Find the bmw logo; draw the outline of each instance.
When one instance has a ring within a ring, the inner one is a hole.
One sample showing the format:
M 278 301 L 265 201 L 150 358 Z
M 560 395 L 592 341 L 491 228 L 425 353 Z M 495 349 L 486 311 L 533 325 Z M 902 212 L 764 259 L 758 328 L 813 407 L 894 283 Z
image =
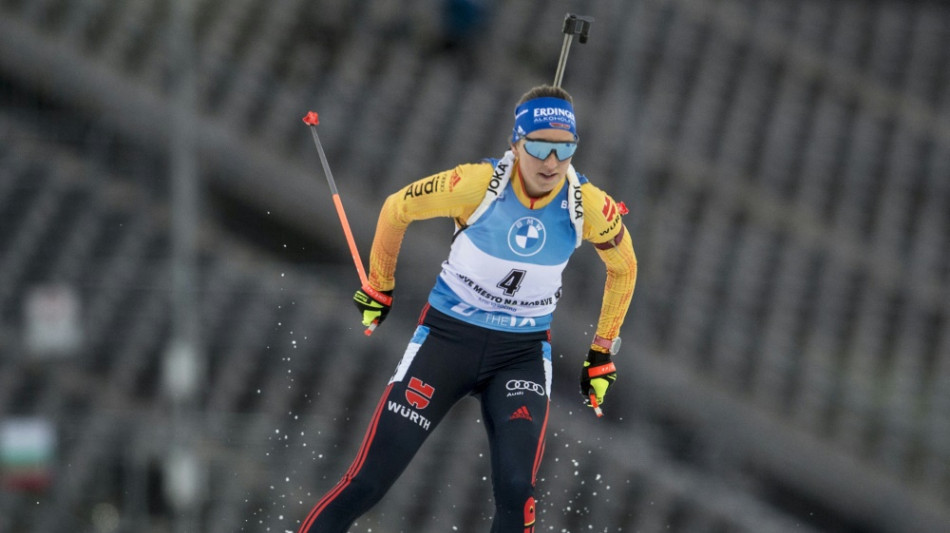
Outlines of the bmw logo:
M 543 247 L 545 242 L 546 234 L 545 228 L 541 221 L 533 217 L 524 217 L 517 220 L 511 227 L 508 234 L 508 243 L 509 247 L 516 255 L 524 257 L 531 256 L 539 252 Z

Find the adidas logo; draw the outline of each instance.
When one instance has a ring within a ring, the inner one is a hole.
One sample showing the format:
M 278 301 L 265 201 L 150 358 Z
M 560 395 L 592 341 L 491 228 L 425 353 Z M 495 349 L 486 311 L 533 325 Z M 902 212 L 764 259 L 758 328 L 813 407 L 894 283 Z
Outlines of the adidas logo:
M 525 419 L 530 421 L 533 420 L 526 406 L 523 406 L 518 409 L 510 416 L 509 420 L 521 419 Z

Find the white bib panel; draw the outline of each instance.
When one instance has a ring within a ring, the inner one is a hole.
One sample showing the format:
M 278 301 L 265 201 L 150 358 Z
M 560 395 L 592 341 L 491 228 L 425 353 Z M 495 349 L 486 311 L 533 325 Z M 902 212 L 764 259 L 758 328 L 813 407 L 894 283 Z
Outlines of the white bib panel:
M 463 321 L 490 328 L 511 331 L 540 331 L 548 329 L 561 291 L 561 275 L 578 241 L 577 231 L 571 217 L 572 205 L 568 198 L 569 187 L 563 187 L 556 198 L 543 208 L 534 210 L 524 206 L 517 198 L 509 182 L 471 225 L 457 235 L 429 301 L 432 306 Z

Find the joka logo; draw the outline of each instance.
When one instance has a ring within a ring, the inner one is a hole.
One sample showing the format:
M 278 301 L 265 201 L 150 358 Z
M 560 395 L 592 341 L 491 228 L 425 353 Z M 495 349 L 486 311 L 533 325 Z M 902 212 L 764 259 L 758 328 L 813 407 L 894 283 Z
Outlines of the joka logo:
M 514 222 L 509 231 L 508 238 L 509 248 L 517 255 L 524 257 L 535 255 L 543 248 L 545 242 L 546 234 L 545 228 L 541 221 L 532 217 L 524 217 Z
M 495 169 L 489 183 L 489 186 L 487 192 L 490 192 L 497 197 L 499 194 L 503 179 L 504 176 L 507 170 L 508 165 L 500 162 Z
M 432 386 L 426 384 L 417 378 L 412 377 L 408 385 L 405 395 L 408 403 L 417 409 L 425 409 L 429 404 L 435 390 Z

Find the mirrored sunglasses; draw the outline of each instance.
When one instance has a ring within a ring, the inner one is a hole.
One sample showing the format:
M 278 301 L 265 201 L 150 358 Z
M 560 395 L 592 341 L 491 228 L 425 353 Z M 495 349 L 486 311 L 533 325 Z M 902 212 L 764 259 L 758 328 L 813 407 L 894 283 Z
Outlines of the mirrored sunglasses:
M 577 142 L 553 142 L 538 140 L 525 139 L 524 147 L 526 152 L 536 158 L 545 160 L 553 151 L 559 161 L 563 161 L 571 157 L 575 153 L 577 146 Z

